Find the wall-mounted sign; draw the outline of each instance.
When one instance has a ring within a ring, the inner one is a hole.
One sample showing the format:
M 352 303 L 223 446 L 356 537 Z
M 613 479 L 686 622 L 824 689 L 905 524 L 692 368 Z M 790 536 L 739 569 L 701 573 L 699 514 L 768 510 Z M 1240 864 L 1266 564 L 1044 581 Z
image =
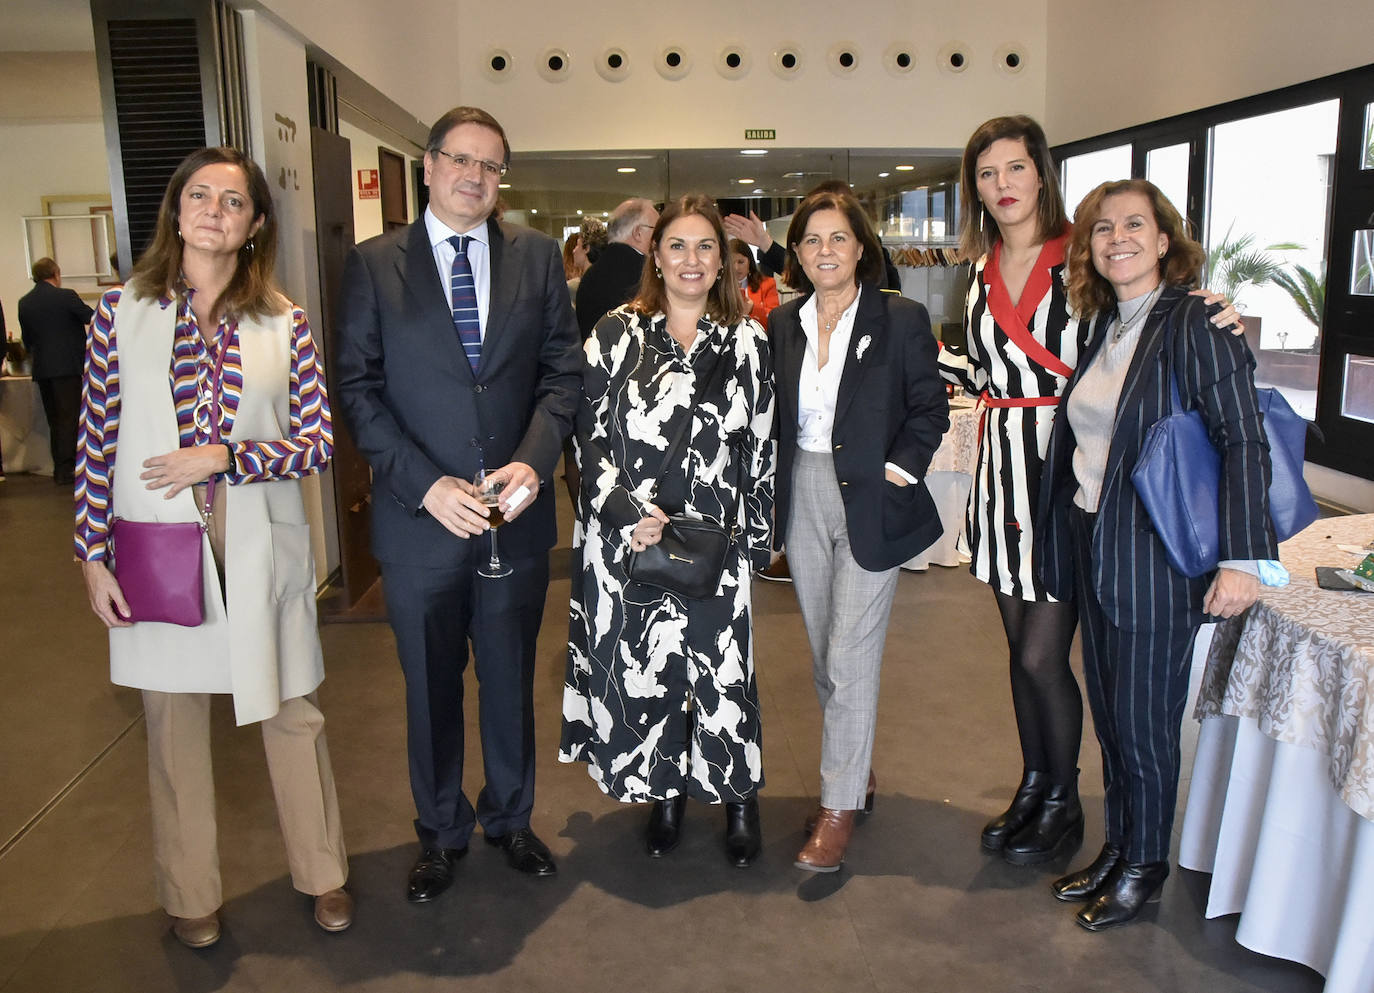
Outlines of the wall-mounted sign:
M 380 199 L 380 187 L 378 169 L 358 169 L 357 174 L 358 195 L 360 200 Z
M 757 140 L 776 140 L 776 129 L 746 129 L 744 133 L 746 141 Z

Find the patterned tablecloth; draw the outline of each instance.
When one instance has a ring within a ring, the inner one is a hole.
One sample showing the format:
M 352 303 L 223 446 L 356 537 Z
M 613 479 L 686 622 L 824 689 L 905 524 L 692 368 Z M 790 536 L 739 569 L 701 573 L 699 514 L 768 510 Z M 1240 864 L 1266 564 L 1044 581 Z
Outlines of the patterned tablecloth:
M 1211 645 L 1195 715 L 1199 720 L 1223 714 L 1254 719 L 1262 732 L 1276 741 L 1316 749 L 1327 757 L 1327 773 L 1338 796 L 1363 819 L 1374 819 L 1374 593 L 1325 591 L 1316 586 L 1315 566 L 1353 567 L 1363 556 L 1337 548 L 1341 545 L 1364 547 L 1374 539 L 1374 514 L 1320 520 L 1280 547 L 1281 560 L 1293 578 L 1286 588 L 1262 588 L 1259 601 L 1245 615 L 1219 625 Z
M 941 444 L 932 458 L 928 473 L 939 472 L 957 472 L 972 475 L 976 466 L 978 445 L 978 429 L 981 411 L 971 400 L 951 400 L 949 409 L 950 425 L 943 437 Z

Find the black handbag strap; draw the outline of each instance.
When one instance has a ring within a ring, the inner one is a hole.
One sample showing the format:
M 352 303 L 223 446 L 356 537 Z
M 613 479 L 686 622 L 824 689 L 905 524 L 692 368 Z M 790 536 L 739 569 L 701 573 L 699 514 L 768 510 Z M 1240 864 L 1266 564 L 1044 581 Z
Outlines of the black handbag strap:
M 656 494 L 662 479 L 689 427 L 694 413 L 704 396 L 707 387 L 716 374 L 725 357 L 725 348 L 721 349 L 706 374 L 697 381 L 691 405 L 678 427 L 668 445 L 661 465 L 655 476 L 654 485 L 650 492 L 651 497 Z
M 667 447 L 663 460 L 655 477 L 654 484 L 650 492 L 650 500 L 657 495 L 658 488 L 692 420 L 695 411 L 703 398 L 708 385 L 712 382 L 725 359 L 729 344 L 728 337 L 722 340 L 722 348 L 706 372 L 697 382 L 691 406 L 687 411 Z M 739 517 L 739 503 L 744 500 L 742 478 L 737 485 L 738 494 L 733 519 L 724 522 L 732 531 Z

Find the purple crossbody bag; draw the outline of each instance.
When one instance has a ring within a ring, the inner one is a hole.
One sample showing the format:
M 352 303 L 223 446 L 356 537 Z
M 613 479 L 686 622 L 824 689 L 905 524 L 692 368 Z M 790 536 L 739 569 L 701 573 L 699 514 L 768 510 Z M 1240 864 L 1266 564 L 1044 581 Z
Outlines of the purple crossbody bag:
M 204 623 L 203 536 L 208 529 L 218 474 L 211 474 L 207 484 L 204 509 L 200 521 L 171 523 L 134 521 L 115 517 L 110 529 L 110 553 L 113 563 L 112 569 L 129 608 L 128 620 L 136 622 L 148 621 L 195 627 Z M 223 364 L 230 336 L 226 335 L 215 364 L 212 387 L 211 444 L 220 444 L 219 407 Z

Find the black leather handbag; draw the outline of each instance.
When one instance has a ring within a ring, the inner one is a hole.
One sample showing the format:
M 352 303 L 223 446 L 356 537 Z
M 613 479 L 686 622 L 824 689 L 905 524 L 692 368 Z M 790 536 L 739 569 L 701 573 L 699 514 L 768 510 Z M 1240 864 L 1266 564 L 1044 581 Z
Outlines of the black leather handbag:
M 737 508 L 734 518 L 723 524 L 691 518 L 684 515 L 670 515 L 659 542 L 641 551 L 632 552 L 628 561 L 628 575 L 631 580 L 694 599 L 713 597 L 718 591 L 729 553 L 738 535 L 736 523 L 738 512 Z M 707 374 L 700 379 L 693 400 L 692 410 L 688 411 L 667 449 L 654 486 L 655 493 L 665 471 L 678 449 L 707 385 L 713 378 L 726 353 L 722 351 Z M 742 498 L 742 481 L 739 490 Z
M 665 526 L 659 542 L 641 551 L 632 552 L 629 561 L 629 576 L 633 580 L 693 599 L 708 599 L 718 591 L 729 551 L 736 537 L 734 531 L 714 522 L 673 515 Z

